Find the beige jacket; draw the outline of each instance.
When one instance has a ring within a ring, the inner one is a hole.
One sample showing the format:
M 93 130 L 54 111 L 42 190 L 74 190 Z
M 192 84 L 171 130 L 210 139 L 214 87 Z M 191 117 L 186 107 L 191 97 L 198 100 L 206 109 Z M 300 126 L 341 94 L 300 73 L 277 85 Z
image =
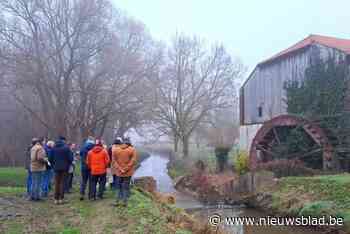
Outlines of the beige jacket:
M 47 160 L 45 151 L 43 147 L 39 144 L 35 144 L 31 149 L 31 163 L 30 168 L 32 172 L 46 171 L 46 161 Z

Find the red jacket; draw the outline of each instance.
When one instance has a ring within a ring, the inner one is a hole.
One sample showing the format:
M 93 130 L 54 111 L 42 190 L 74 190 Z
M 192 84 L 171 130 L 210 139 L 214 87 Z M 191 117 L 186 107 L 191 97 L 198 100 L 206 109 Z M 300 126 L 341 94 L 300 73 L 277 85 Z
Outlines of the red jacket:
M 91 171 L 91 174 L 94 175 L 100 175 L 105 174 L 107 170 L 106 170 L 110 161 L 107 151 L 101 146 L 96 146 L 91 150 L 90 150 L 87 156 L 86 164 Z

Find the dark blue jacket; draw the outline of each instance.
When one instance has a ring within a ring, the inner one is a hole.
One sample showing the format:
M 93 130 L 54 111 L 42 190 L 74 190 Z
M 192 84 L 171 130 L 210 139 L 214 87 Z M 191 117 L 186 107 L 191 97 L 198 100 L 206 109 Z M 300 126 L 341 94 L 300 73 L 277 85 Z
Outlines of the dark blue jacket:
M 55 171 L 64 171 L 68 172 L 69 168 L 73 161 L 73 154 L 69 147 L 64 143 L 64 141 L 59 140 L 55 142 L 55 145 L 53 149 L 52 150 L 52 159 L 51 163 L 54 170 Z
M 51 148 L 46 145 L 44 145 L 44 148 L 49 161 L 50 161 L 50 163 L 52 162 L 53 154 L 52 155 L 53 149 L 54 148 Z M 51 167 L 47 165 L 47 170 L 52 169 Z
M 81 168 L 81 170 L 88 170 L 88 168 L 86 164 L 86 160 L 88 152 L 94 147 L 94 144 L 89 142 L 85 142 L 83 146 L 80 151 Z

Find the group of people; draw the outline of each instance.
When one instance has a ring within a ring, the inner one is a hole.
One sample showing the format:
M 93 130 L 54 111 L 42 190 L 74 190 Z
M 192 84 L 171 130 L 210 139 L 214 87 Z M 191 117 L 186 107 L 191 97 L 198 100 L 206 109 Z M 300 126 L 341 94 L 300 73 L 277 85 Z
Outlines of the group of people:
M 129 138 L 123 138 L 118 137 L 109 148 L 100 140 L 96 140 L 90 137 L 84 142 L 79 151 L 76 150 L 76 145 L 66 143 L 65 137 L 59 137 L 55 142 L 51 141 L 46 142 L 42 139 L 34 138 L 30 147 L 27 166 L 28 173 L 27 186 L 27 190 L 30 200 L 35 201 L 40 201 L 43 197 L 47 197 L 50 190 L 53 176 L 54 174 L 54 200 L 55 204 L 62 204 L 65 192 L 71 192 L 73 178 L 76 161 L 80 159 L 81 163 L 81 173 L 80 200 L 84 200 L 86 188 L 88 187 L 88 200 L 103 199 L 107 181 L 107 169 L 110 168 L 113 179 L 111 187 L 117 191 L 117 201 L 116 205 L 121 205 L 126 206 L 130 193 L 130 184 L 131 178 L 134 172 L 137 160 L 137 154 L 135 149 L 132 145 Z

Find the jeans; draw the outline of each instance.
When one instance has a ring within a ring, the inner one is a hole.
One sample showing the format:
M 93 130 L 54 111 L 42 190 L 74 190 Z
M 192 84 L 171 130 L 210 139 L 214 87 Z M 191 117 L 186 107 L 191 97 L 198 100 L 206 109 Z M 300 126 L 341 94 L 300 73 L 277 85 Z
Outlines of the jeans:
M 72 188 L 73 182 L 73 173 L 68 173 L 65 180 L 65 189 L 64 187 L 65 192 L 68 192 L 69 193 Z
M 106 174 L 102 174 L 100 175 L 91 175 L 91 182 L 89 192 L 89 198 L 92 199 L 96 199 L 96 188 L 98 182 L 99 187 L 98 192 L 98 196 L 99 198 L 103 198 L 103 194 L 105 189 L 106 181 Z
M 111 184 L 111 190 L 116 190 L 117 184 L 117 176 L 115 175 L 113 175 L 113 180 Z
M 42 171 L 34 171 L 36 172 L 32 172 L 32 176 L 31 193 L 31 199 L 34 200 L 39 200 L 41 195 L 41 189 L 43 177 L 44 172 Z
M 84 196 L 85 194 L 86 187 L 89 182 L 89 192 L 90 190 L 90 171 L 86 169 L 82 169 L 81 172 L 82 179 L 81 181 L 80 192 L 81 196 Z
M 27 168 L 27 182 L 26 180 L 27 188 L 27 195 L 30 196 L 31 196 L 32 179 L 32 173 L 29 168 L 28 170 Z
M 126 203 L 130 195 L 130 185 L 131 177 L 117 177 L 117 191 L 118 189 L 117 196 L 117 200 L 121 200 Z
M 56 171 L 55 174 L 55 192 L 54 199 L 57 200 L 63 200 L 64 198 L 64 186 L 65 178 L 67 174 L 67 172 L 65 171 Z
M 42 191 L 42 195 L 43 197 L 47 197 L 50 189 L 51 187 L 51 182 L 53 175 L 53 170 L 51 169 L 49 169 L 45 171 L 43 175 Z

